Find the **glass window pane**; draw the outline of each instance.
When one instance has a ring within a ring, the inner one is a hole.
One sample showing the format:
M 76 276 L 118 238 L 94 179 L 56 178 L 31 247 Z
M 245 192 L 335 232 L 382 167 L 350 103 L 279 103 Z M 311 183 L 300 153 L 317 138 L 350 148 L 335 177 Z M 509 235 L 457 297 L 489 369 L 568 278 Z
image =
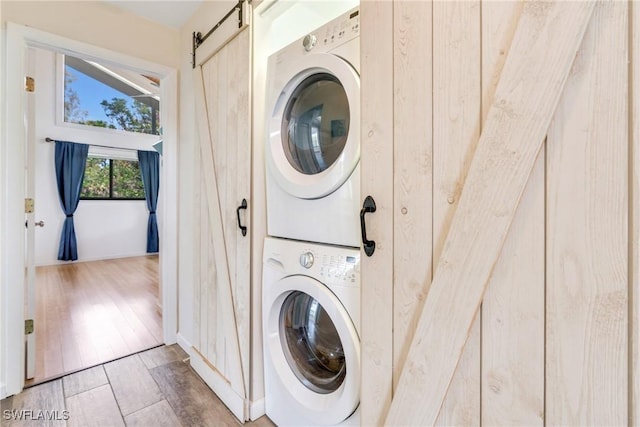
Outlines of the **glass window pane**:
M 129 84 L 126 79 L 118 76 L 116 71 L 110 69 L 105 71 L 104 67 L 76 58 L 65 56 L 64 103 L 64 122 L 73 123 L 105 128 L 118 129 L 133 132 L 160 135 L 160 125 L 159 102 L 156 96 L 145 93 Z M 143 76 L 137 76 L 142 80 L 153 86 L 157 86 L 156 81 Z
M 87 160 L 81 194 L 81 198 L 109 198 L 109 173 L 110 161 L 109 159 L 93 157 L 88 157 Z
M 113 198 L 130 198 L 144 199 L 145 195 L 144 189 L 139 168 L 139 164 L 137 161 L 117 160 L 112 160 L 113 164 Z

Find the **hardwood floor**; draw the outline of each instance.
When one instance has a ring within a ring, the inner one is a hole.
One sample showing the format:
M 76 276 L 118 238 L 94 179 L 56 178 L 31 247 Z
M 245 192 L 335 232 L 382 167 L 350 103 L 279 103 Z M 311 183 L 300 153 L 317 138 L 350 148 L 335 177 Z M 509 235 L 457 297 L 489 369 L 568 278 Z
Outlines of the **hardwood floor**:
M 239 426 L 239 422 L 218 398 L 189 366 L 187 354 L 177 345 L 159 347 L 85 370 L 29 388 L 17 395 L 0 401 L 0 411 L 3 427 L 56 426 Z M 266 416 L 244 425 L 260 427 L 270 427 L 274 424 Z
M 148 256 L 37 267 L 36 272 L 36 366 L 34 379 L 28 381 L 27 386 L 154 347 L 162 344 L 162 319 L 157 305 L 159 288 L 158 256 Z

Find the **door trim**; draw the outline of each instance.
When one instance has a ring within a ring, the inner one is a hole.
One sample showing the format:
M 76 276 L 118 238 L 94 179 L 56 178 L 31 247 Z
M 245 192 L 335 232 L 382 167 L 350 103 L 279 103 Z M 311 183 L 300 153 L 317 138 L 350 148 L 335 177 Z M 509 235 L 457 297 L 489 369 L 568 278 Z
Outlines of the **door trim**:
M 0 199 L 7 208 L 3 213 L 2 230 L 0 241 L 0 252 L 2 256 L 0 298 L 3 327 L 0 331 L 0 383 L 5 385 L 0 398 L 18 393 L 24 388 L 24 332 L 22 327 L 24 320 L 24 282 L 25 278 L 23 190 L 25 181 L 24 170 L 26 136 L 22 119 L 25 108 L 22 89 L 25 72 L 25 55 L 27 47 L 37 47 L 61 52 L 88 59 L 109 61 L 130 69 L 153 74 L 161 78 L 161 95 L 164 106 L 161 112 L 163 127 L 163 196 L 160 209 L 164 218 L 160 233 L 163 243 L 160 254 L 160 266 L 163 326 L 163 339 L 166 344 L 176 343 L 177 332 L 177 163 L 178 83 L 177 70 L 169 67 L 39 30 L 8 22 L 6 32 L 6 56 L 13 59 L 6 62 L 5 93 L 5 139 L 0 148 L 0 156 L 6 173 L 0 186 Z

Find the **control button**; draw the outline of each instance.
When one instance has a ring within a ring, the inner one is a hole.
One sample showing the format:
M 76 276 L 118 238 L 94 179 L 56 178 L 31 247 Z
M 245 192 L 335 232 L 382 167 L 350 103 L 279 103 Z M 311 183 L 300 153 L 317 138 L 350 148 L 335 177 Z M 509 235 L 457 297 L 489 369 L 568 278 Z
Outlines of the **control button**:
M 309 34 L 303 38 L 303 46 L 304 48 L 307 52 L 314 48 L 317 43 L 317 39 L 316 35 L 312 34 Z
M 306 252 L 300 255 L 300 263 L 303 267 L 308 269 L 311 268 L 314 262 L 314 257 L 312 253 L 310 252 Z

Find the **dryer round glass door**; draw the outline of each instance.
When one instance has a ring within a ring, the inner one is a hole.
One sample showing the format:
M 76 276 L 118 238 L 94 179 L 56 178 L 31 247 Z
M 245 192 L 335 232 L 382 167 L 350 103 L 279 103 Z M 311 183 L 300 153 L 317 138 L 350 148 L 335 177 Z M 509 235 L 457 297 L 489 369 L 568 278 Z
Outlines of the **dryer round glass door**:
M 335 76 L 327 73 L 317 73 L 306 78 L 295 88 L 284 111 L 281 134 L 283 150 L 288 161 L 298 172 L 308 175 L 313 175 L 322 172 L 331 166 L 338 158 L 342 152 L 347 140 L 350 119 L 348 99 L 343 86 Z
M 269 119 L 267 144 L 265 154 L 269 171 L 283 190 L 296 197 L 306 199 L 320 198 L 332 193 L 348 179 L 359 162 L 360 154 L 360 108 L 359 104 L 360 86 L 358 73 L 349 63 L 332 54 L 321 53 L 306 56 L 287 69 L 289 73 L 277 80 L 284 82 L 282 88 L 276 88 L 267 108 L 271 115 Z
M 280 314 L 280 336 L 287 360 L 296 377 L 307 387 L 314 392 L 324 394 L 336 391 L 343 382 L 346 372 L 346 366 L 343 346 L 339 335 L 331 319 L 320 303 L 308 294 L 296 291 L 288 295 L 284 301 Z

